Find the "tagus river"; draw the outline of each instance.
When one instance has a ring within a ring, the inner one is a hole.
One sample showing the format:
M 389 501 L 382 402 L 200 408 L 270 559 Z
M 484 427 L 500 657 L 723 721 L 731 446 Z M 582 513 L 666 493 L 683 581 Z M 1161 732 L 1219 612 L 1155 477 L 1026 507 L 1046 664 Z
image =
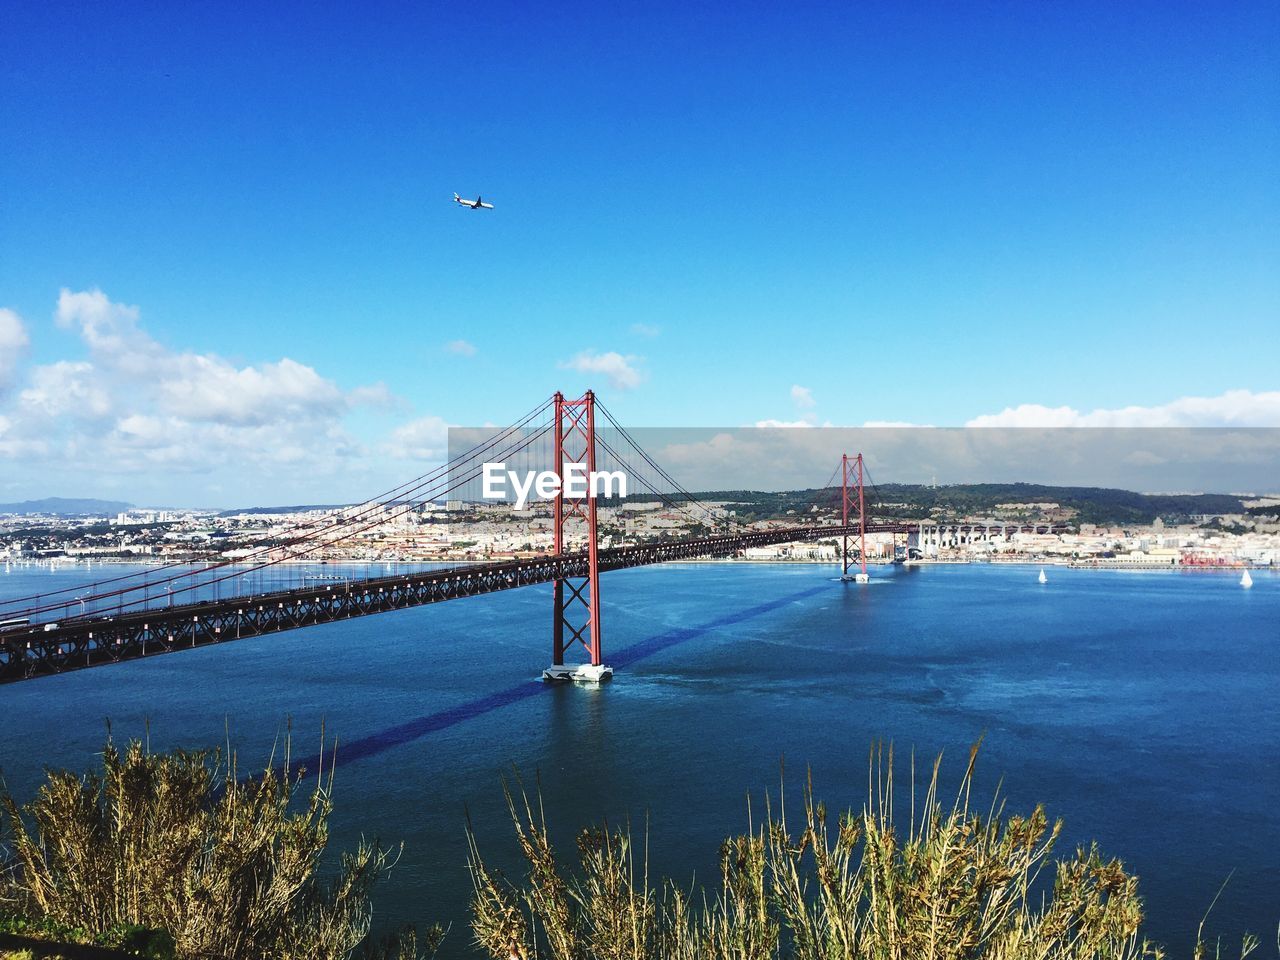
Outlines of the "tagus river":
M 604 819 L 648 832 L 652 869 L 687 884 L 693 876 L 715 885 L 719 841 L 747 825 L 746 795 L 777 790 L 781 757 L 796 792 L 807 767 L 829 808 L 861 804 L 871 743 L 892 740 L 902 765 L 913 749 L 922 768 L 944 750 L 944 790 L 956 784 L 969 744 L 984 736 L 976 787 L 985 800 L 1002 779 L 1009 812 L 1029 812 L 1038 801 L 1066 822 L 1060 852 L 1093 838 L 1140 876 L 1148 911 L 1147 934 L 1183 953 L 1220 885 L 1231 877 L 1206 927 L 1234 943 L 1246 927 L 1270 943 L 1280 920 L 1280 575 L 1258 572 L 1253 590 L 1240 588 L 1237 574 L 1049 569 L 1049 584 L 1037 584 L 1035 567 L 969 566 L 875 569 L 869 586 L 839 583 L 827 566 L 708 562 L 620 571 L 602 578 L 606 658 L 619 672 L 605 688 L 547 687 L 533 680 L 550 658 L 550 588 L 529 588 L 0 687 L 0 766 L 10 791 L 29 800 L 46 765 L 85 769 L 96 762 L 108 718 L 118 740 L 150 732 L 152 747 L 234 745 L 242 768 L 263 764 L 291 717 L 296 753 L 313 754 L 322 730 L 339 741 L 334 845 L 352 846 L 362 835 L 405 846 L 398 865 L 375 897 L 377 924 L 453 922 L 445 955 L 464 955 L 469 942 L 463 813 L 469 810 L 486 854 L 501 866 L 514 867 L 514 848 L 500 785 L 503 775 L 539 776 L 547 814 L 568 857 L 575 828 Z M 0 579 L 5 597 L 67 586 L 85 571 L 16 570 Z

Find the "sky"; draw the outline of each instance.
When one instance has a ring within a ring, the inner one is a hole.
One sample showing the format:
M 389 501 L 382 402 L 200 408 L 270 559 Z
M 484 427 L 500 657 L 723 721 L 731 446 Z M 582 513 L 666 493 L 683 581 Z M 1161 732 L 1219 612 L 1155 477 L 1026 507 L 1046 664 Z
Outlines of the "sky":
M 356 500 L 422 472 L 444 452 L 448 425 L 508 424 L 552 393 L 595 389 L 627 426 L 810 424 L 1280 426 L 1280 8 L 1272 2 L 1111 4 L 688 3 L 54 4 L 16 2 L 0 14 L 0 502 L 53 495 L 110 497 L 154 505 L 211 506 Z M 453 192 L 494 202 L 492 212 L 456 207 Z
M 657 493 L 682 503 L 682 492 L 634 450 L 648 452 L 684 491 L 699 492 L 839 489 L 844 468 L 840 453 L 849 451 L 848 484 L 857 488 L 856 452 L 864 452 L 864 481 L 873 498 L 888 483 L 931 485 L 986 483 L 1097 487 L 1161 494 L 1223 493 L 1240 495 L 1248 506 L 1280 501 L 1280 428 L 1083 426 L 1075 427 L 816 427 L 654 427 L 619 430 L 607 424 L 596 432 L 601 444 L 595 467 L 604 490 L 625 486 L 622 496 Z M 506 428 L 452 428 L 448 431 L 449 471 L 450 498 L 466 501 L 505 500 L 518 503 L 548 499 L 538 493 L 539 474 L 550 467 L 550 439 L 533 426 L 513 438 Z M 434 489 L 434 477 L 420 489 L 407 492 L 421 497 Z M 812 502 L 839 505 L 838 493 Z M 1022 500 L 1044 499 L 1030 492 Z

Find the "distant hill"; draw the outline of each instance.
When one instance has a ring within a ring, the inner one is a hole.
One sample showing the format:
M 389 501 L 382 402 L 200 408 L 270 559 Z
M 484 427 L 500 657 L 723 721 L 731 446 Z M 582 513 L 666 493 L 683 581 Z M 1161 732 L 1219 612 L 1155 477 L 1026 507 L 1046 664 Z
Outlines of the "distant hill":
M 258 506 L 224 510 L 218 513 L 217 517 L 227 517 L 239 515 L 282 514 L 300 513 L 314 511 L 346 509 L 352 507 L 362 506 L 364 503 L 333 503 L 329 504 L 314 504 L 271 506 Z M 390 506 L 421 505 L 418 501 L 393 500 L 385 502 Z M 439 501 L 436 505 L 443 506 L 443 502 Z
M 1072 523 L 1119 524 L 1149 524 L 1158 517 L 1167 522 L 1183 522 L 1192 515 L 1246 513 L 1240 496 L 1217 494 L 1145 494 L 1116 489 L 1014 483 L 1004 484 L 961 484 L 941 486 L 890 483 L 867 489 L 868 511 L 871 515 L 916 519 L 990 515 L 999 504 L 1052 502 L 1075 511 Z M 766 518 L 786 515 L 788 511 L 805 512 L 815 503 L 827 508 L 839 506 L 839 488 L 769 492 L 738 490 L 707 491 L 695 494 L 703 502 L 726 502 L 743 518 Z M 646 495 L 631 495 L 628 500 L 641 502 L 657 498 Z
M 1219 494 L 1150 494 L 1107 488 L 1012 483 L 1008 484 L 969 484 L 934 487 L 921 485 L 885 484 L 876 489 L 879 502 L 904 504 L 908 508 L 899 512 L 924 516 L 934 509 L 940 509 L 947 515 L 979 514 L 993 509 L 999 504 L 1053 502 L 1076 511 L 1073 522 L 1103 524 L 1149 524 L 1159 517 L 1168 522 L 1185 522 L 1191 515 L 1244 513 L 1244 505 L 1238 496 Z
M 248 507 L 221 511 L 217 516 L 222 517 L 241 515 L 282 514 L 298 513 L 322 510 L 332 510 L 351 506 L 351 504 L 313 504 L 309 505 L 292 505 L 261 507 Z
M 36 500 L 31 500 L 15 503 L 0 503 L 0 514 L 39 514 L 65 516 L 110 516 L 135 508 L 132 503 L 86 498 L 71 498 L 52 497 Z

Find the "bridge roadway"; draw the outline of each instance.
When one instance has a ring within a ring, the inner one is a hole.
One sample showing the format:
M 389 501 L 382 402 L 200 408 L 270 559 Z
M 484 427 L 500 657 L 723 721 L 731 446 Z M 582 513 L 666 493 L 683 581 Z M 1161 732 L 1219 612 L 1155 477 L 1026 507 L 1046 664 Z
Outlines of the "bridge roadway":
M 584 552 L 358 580 L 128 612 L 114 616 L 99 615 L 61 620 L 55 630 L 39 623 L 0 634 L 0 683 L 6 683 L 342 620 L 586 575 L 589 556 Z M 784 528 L 598 550 L 600 572 L 674 561 L 732 555 L 746 548 L 793 542 L 805 542 L 858 533 L 858 527 L 825 526 Z M 901 523 L 867 524 L 867 533 L 910 533 L 916 525 Z

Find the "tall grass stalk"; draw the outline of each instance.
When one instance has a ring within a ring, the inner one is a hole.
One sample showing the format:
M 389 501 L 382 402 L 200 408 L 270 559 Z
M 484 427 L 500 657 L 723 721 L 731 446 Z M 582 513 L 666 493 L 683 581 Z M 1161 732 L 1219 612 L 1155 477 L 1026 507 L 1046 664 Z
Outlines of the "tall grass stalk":
M 763 823 L 721 845 L 719 889 L 701 892 L 650 879 L 645 855 L 638 855 L 628 830 L 588 829 L 579 836 L 576 868 L 570 871 L 557 859 L 541 809 L 522 788 L 506 791 L 513 826 L 527 869 L 523 878 L 509 881 L 487 866 L 469 828 L 473 929 L 477 944 L 492 958 L 530 960 L 765 960 L 788 957 L 798 960 L 1133 960 L 1162 954 L 1138 935 L 1142 914 L 1136 878 L 1091 845 L 1056 861 L 1049 859 L 1062 827 L 1037 806 L 1029 815 L 1008 815 L 998 792 L 984 811 L 973 808 L 974 747 L 954 798 L 944 803 L 939 794 L 940 757 L 920 795 L 915 794 L 913 761 L 909 824 L 895 822 L 893 751 L 874 750 L 869 763 L 868 794 L 861 810 L 832 817 L 807 785 L 798 822 L 789 824 L 783 793 L 776 811 L 767 803 Z
M 102 773 L 83 776 L 50 770 L 34 801 L 22 809 L 7 791 L 0 799 L 9 834 L 10 868 L 0 882 L 0 909 L 99 936 L 115 928 L 140 927 L 168 931 L 178 957 L 344 960 L 365 940 L 370 924 L 370 888 L 391 866 L 391 856 L 375 843 L 362 842 L 354 851 L 343 853 L 334 875 L 323 880 L 320 869 L 328 837 L 333 780 L 319 771 L 304 785 L 302 772 L 279 773 L 271 763 L 261 775 L 241 779 L 233 755 L 214 751 L 152 753 L 138 740 L 121 750 L 109 739 L 103 751 Z M 379 956 L 417 956 L 415 937 L 411 933 L 393 943 L 378 944 Z M 284 771 L 291 770 L 286 746 Z

